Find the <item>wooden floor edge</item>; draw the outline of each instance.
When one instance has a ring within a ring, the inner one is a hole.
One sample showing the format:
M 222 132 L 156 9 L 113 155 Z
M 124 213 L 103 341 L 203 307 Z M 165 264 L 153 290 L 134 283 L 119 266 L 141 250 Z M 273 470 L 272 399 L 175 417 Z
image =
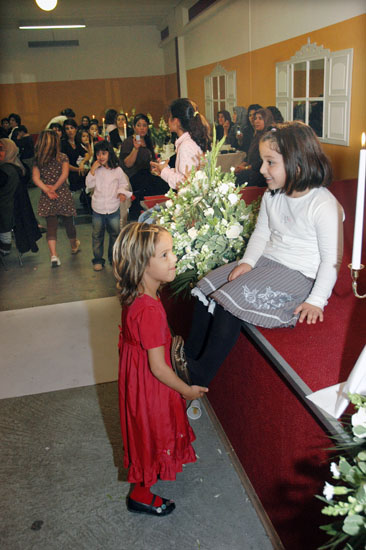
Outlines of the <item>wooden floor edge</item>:
M 265 530 L 273 546 L 274 550 L 285 550 L 282 542 L 278 535 L 257 494 L 239 459 L 228 438 L 214 410 L 207 397 L 208 396 L 204 396 L 203 401 L 206 411 L 220 438 L 242 484 Z

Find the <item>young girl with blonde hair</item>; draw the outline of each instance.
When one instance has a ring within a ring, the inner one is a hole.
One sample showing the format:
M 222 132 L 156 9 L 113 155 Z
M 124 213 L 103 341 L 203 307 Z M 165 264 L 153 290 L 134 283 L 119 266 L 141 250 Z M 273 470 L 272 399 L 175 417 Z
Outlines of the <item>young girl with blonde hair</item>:
M 66 181 L 69 173 L 69 164 L 68 157 L 64 154 L 60 152 L 60 140 L 54 131 L 50 130 L 45 130 L 40 133 L 35 149 L 35 162 L 32 175 L 33 181 L 42 191 L 38 206 L 38 215 L 46 218 L 47 228 L 47 241 L 51 257 L 51 267 L 57 267 L 61 265 L 56 249 L 58 217 L 59 215 L 61 218 L 71 245 L 71 253 L 75 254 L 79 251 L 80 245 L 80 241 L 76 237 L 76 231 L 73 218 L 76 214 L 75 208 L 72 196 Z
M 195 453 L 191 443 L 195 438 L 187 419 L 185 400 L 201 398 L 208 388 L 187 385 L 175 374 L 171 366 L 170 356 L 171 338 L 164 309 L 160 300 L 159 291 L 161 284 L 171 282 L 175 277 L 176 257 L 172 249 L 172 238 L 168 232 L 157 225 L 134 222 L 123 228 L 114 246 L 113 253 L 114 271 L 122 309 L 122 326 L 120 334 L 119 389 L 120 413 L 124 452 L 124 467 L 128 469 L 128 482 L 135 484 L 127 500 L 128 511 L 160 516 L 170 514 L 175 508 L 174 502 L 151 493 L 150 488 L 159 480 L 175 480 L 177 473 L 182 471 L 183 464 L 196 461 Z

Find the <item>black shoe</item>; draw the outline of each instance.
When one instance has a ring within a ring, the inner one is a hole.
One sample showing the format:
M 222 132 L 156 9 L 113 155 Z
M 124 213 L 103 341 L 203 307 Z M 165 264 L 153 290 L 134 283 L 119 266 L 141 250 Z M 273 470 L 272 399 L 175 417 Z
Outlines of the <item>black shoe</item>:
M 155 508 L 154 503 L 157 495 L 153 495 L 152 503 L 149 505 L 135 501 L 129 497 L 127 499 L 127 509 L 131 512 L 137 513 L 141 513 L 158 516 L 165 516 L 171 513 L 175 508 L 175 504 L 173 501 L 162 498 L 163 504 Z
M 172 338 L 171 351 L 171 360 L 173 368 L 177 376 L 187 384 L 191 386 L 191 381 L 184 350 L 184 341 L 181 336 L 177 335 Z

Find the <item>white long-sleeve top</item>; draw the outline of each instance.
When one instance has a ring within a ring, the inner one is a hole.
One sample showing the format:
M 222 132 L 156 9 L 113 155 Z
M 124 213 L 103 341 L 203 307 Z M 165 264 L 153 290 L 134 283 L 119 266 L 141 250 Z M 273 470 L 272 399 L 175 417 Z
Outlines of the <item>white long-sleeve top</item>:
M 118 167 L 112 169 L 101 166 L 96 169 L 94 176 L 89 172 L 86 178 L 86 188 L 95 190 L 92 196 L 92 209 L 99 214 L 110 214 L 116 212 L 120 205 L 119 194 L 123 194 L 129 199 L 133 194 L 128 190 L 129 186 L 127 178 L 122 169 Z
M 176 158 L 175 168 L 165 167 L 161 173 L 161 178 L 168 183 L 171 188 L 176 189 L 178 183 L 182 183 L 190 173 L 193 166 L 198 166 L 200 157 L 204 154 L 201 149 L 191 137 L 187 131 L 176 140 L 175 144 L 177 157 Z
M 299 271 L 307 277 L 315 279 L 313 288 L 306 302 L 319 307 L 324 308 L 335 284 L 343 255 L 343 224 L 344 214 L 343 209 L 331 192 L 322 187 L 311 189 L 307 194 L 297 198 L 293 198 L 278 192 L 273 197 L 269 191 L 264 193 L 257 222 L 256 227 L 248 243 L 244 256 L 239 263 L 247 263 L 253 267 L 262 255 L 295 270 Z

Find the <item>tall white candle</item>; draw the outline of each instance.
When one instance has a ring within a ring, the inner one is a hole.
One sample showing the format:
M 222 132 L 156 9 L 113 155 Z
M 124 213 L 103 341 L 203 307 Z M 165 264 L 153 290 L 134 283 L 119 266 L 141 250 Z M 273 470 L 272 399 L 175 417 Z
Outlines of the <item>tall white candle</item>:
M 365 198 L 366 163 L 365 133 L 362 133 L 362 148 L 360 152 L 357 192 L 355 216 L 354 234 L 352 258 L 352 270 L 359 270 L 361 266 L 362 239 L 363 233 L 364 202 Z
M 124 138 L 126 139 L 127 138 L 126 123 L 124 123 Z
M 103 117 L 102 121 L 103 123 L 103 127 L 102 134 L 103 132 L 103 137 L 105 137 L 105 119 Z

